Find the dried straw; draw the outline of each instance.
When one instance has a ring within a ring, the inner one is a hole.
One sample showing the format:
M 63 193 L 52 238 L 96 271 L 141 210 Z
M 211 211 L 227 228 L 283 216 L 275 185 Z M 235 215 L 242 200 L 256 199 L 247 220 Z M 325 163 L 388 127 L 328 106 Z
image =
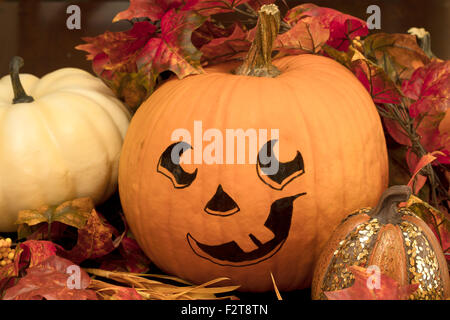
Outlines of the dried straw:
M 143 299 L 148 300 L 209 300 L 238 299 L 234 296 L 226 296 L 218 297 L 215 295 L 230 292 L 235 290 L 240 286 L 229 286 L 209 287 L 225 280 L 230 280 L 224 277 L 212 280 L 201 285 L 193 285 L 179 278 L 169 276 L 153 274 L 142 274 L 123 272 L 117 272 L 98 269 L 83 269 L 92 275 L 112 280 L 119 283 L 123 284 L 125 288 L 134 288 Z M 116 294 L 120 287 L 104 281 L 96 279 L 92 279 L 89 288 L 95 291 L 104 300 L 117 299 Z M 178 284 L 170 284 L 148 278 L 153 278 L 165 280 L 169 280 Z

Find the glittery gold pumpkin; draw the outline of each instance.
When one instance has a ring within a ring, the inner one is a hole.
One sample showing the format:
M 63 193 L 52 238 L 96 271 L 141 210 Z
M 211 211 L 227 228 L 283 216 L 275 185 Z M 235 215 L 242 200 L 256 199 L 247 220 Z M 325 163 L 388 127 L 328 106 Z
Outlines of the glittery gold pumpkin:
M 434 234 L 424 221 L 407 208 L 398 208 L 398 203 L 407 201 L 410 195 L 410 188 L 406 186 L 393 186 L 385 191 L 375 209 L 367 208 L 360 210 L 346 217 L 336 229 L 325 247 L 316 265 L 312 285 L 312 299 L 327 299 L 323 292 L 344 289 L 353 285 L 354 279 L 348 267 L 354 265 L 364 267 L 377 266 L 382 273 L 394 279 L 402 286 L 410 284 L 419 284 L 418 289 L 411 295 L 409 299 L 445 299 L 450 297 L 450 282 L 447 264 L 441 248 Z

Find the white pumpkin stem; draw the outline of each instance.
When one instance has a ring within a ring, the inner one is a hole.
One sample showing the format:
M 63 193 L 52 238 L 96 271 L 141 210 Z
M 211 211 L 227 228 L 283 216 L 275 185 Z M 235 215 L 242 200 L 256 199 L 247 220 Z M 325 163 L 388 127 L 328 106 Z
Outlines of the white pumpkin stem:
M 22 103 L 29 103 L 34 101 L 33 97 L 27 95 L 20 81 L 19 72 L 20 68 L 24 66 L 24 61 L 22 57 L 14 56 L 11 61 L 9 66 L 10 70 L 10 74 L 14 96 L 13 100 L 13 104 Z
M 235 74 L 259 77 L 276 77 L 281 73 L 272 63 L 272 48 L 280 27 L 280 12 L 277 6 L 273 4 L 263 5 L 258 12 L 258 18 L 255 38 L 243 63 L 235 72 Z
M 418 44 L 428 57 L 431 59 L 436 57 L 431 50 L 431 37 L 430 33 L 423 28 L 417 28 L 413 27 L 408 30 L 408 33 L 415 36 Z
M 402 221 L 401 216 L 398 211 L 398 204 L 402 202 L 406 202 L 409 198 L 411 194 L 411 188 L 405 185 L 396 185 L 398 186 L 393 186 L 384 191 L 382 195 L 376 208 L 371 211 L 370 216 L 373 218 L 377 218 L 380 223 L 386 224 L 390 223 L 392 224 L 396 224 Z

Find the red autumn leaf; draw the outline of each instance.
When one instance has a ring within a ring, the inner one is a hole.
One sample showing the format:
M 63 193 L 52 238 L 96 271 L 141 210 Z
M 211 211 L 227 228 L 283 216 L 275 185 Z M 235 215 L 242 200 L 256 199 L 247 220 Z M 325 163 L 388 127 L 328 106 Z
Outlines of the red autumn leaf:
M 323 45 L 328 41 L 330 34 L 329 30 L 324 27 L 319 20 L 313 17 L 307 17 L 300 20 L 287 31 L 277 36 L 274 45 L 274 50 L 279 51 L 277 58 L 286 55 L 295 55 L 305 53 L 317 53 L 321 50 Z
M 130 5 L 128 9 L 116 15 L 113 20 L 115 22 L 120 20 L 146 17 L 153 21 L 159 20 L 169 11 L 176 9 L 180 11 L 195 11 L 204 16 L 208 16 L 219 13 L 231 12 L 236 7 L 245 3 L 249 2 L 249 0 L 221 0 L 217 1 L 211 0 L 189 0 L 185 1 L 179 0 L 130 0 Z M 272 2 L 265 1 L 265 2 L 270 3 Z M 255 2 L 260 2 L 256 0 Z
M 164 15 L 161 21 L 161 34 L 157 37 L 151 38 L 145 45 L 137 57 L 136 62 L 139 69 L 143 68 L 149 72 L 157 74 L 167 70 L 174 72 L 179 78 L 183 78 L 191 74 L 198 74 L 203 72 L 200 63 L 201 52 L 192 44 L 191 39 L 192 32 L 204 22 L 205 18 L 197 14 L 193 14 L 192 12 L 184 11 L 179 12 L 173 9 Z
M 31 267 L 42 262 L 51 256 L 56 255 L 57 251 L 61 249 L 61 247 L 49 241 L 28 240 L 18 245 L 15 251 L 15 254 L 13 262 L 4 266 L 0 268 L 0 281 L 6 278 L 19 276 L 19 271 L 27 267 Z
M 324 292 L 329 300 L 407 300 L 412 293 L 418 288 L 418 284 L 413 284 L 404 286 L 400 286 L 395 280 L 383 274 L 377 275 L 365 268 L 357 266 L 351 266 L 349 267 L 355 278 L 354 283 L 351 287 L 340 290 L 328 292 Z
M 447 110 L 450 105 L 450 61 L 440 62 L 434 61 L 429 64 L 416 70 L 409 80 L 403 82 L 402 88 L 403 94 L 412 100 L 409 110 L 410 116 L 414 119 L 414 123 L 417 132 L 421 137 L 420 141 L 422 145 L 428 152 L 437 151 L 443 152 L 437 155 L 437 161 L 442 164 L 450 164 L 450 115 L 447 115 Z M 385 119 L 385 123 L 388 131 L 393 138 L 399 143 L 404 145 L 411 146 L 411 142 L 399 125 L 394 122 Z M 411 152 L 408 158 L 408 163 L 411 170 L 416 166 L 418 159 Z
M 6 290 L 3 300 L 39 300 L 43 299 L 52 300 L 97 300 L 96 293 L 91 290 L 86 290 L 90 283 L 90 279 L 87 273 L 70 261 L 54 255 L 36 265 L 27 269 L 26 275 L 19 280 L 16 285 Z M 75 277 L 80 276 L 74 282 L 75 287 L 70 286 L 72 279 L 69 279 L 73 273 Z M 80 274 L 69 272 L 69 267 L 76 267 Z
M 450 164 L 450 116 L 446 114 L 450 106 L 450 61 L 442 61 L 444 62 L 433 61 L 427 66 L 417 69 L 413 74 L 410 80 L 404 82 L 402 88 L 406 96 L 407 96 L 415 101 L 409 107 L 411 117 L 415 119 L 416 125 L 420 120 L 417 130 L 421 137 L 421 142 L 427 151 L 432 151 L 437 150 L 442 152 L 442 155 L 437 155 L 438 161 L 443 164 Z
M 330 34 L 327 44 L 332 47 L 340 51 L 346 51 L 349 46 L 351 40 L 359 36 L 360 37 L 368 35 L 368 29 L 365 21 L 349 15 L 345 14 L 333 9 L 322 7 L 309 3 L 294 7 L 288 11 L 284 20 L 290 24 L 296 23 L 300 19 L 305 16 L 316 17 L 325 28 L 329 30 Z
M 415 36 L 408 34 L 399 34 L 375 33 L 365 38 L 363 41 L 364 54 L 369 59 L 376 62 L 381 68 L 383 68 L 390 78 L 396 81 L 399 80 L 409 79 L 416 68 L 422 67 L 430 62 L 430 60 L 423 50 L 418 45 Z
M 230 36 L 233 32 L 236 26 L 232 25 L 225 27 L 220 25 L 210 18 L 202 24 L 199 28 L 195 29 L 191 36 L 191 40 L 194 46 L 199 49 L 214 39 L 221 38 L 226 38 Z
M 401 94 L 398 88 L 395 84 L 386 74 L 383 69 L 369 61 L 364 59 L 359 59 L 351 62 L 350 68 L 355 75 L 365 87 L 367 89 L 375 103 L 398 103 L 400 99 Z
M 216 14 L 221 13 L 233 12 L 235 8 L 244 4 L 247 3 L 251 4 L 253 1 L 253 7 L 259 10 L 259 5 L 257 4 L 258 0 L 251 1 L 247 0 L 188 0 L 182 10 L 193 10 L 204 16 L 208 16 Z M 261 1 L 262 5 L 263 4 L 271 3 L 271 1 Z
M 119 13 L 114 17 L 113 22 L 126 19 L 129 20 L 136 18 L 146 17 L 153 21 L 160 20 L 165 13 L 166 12 L 173 8 L 179 8 L 184 2 L 181 0 L 130 0 L 130 4 L 128 9 Z
M 102 263 L 100 269 L 111 271 L 116 271 L 136 273 L 144 273 L 148 271 L 150 265 L 150 261 L 144 253 L 137 243 L 135 239 L 128 237 L 124 237 L 120 243 L 118 250 L 121 257 L 106 257 L 102 258 Z
M 20 275 L 21 271 L 39 264 L 52 256 L 56 255 L 58 251 L 63 249 L 59 246 L 49 241 L 29 240 L 19 244 L 16 248 L 13 262 L 6 265 L 0 268 L 0 298 L 3 291 L 13 285 L 15 280 Z
M 117 247 L 112 239 L 118 232 L 102 218 L 94 208 L 85 226 L 78 230 L 78 237 L 76 245 L 71 250 L 62 252 L 60 255 L 78 264 L 87 259 L 94 259 L 102 257 L 111 252 Z
M 237 23 L 234 27 L 234 31 L 229 36 L 213 39 L 208 43 L 202 46 L 200 50 L 203 54 L 202 57 L 202 61 L 210 64 L 214 64 L 241 58 L 245 56 L 247 52 L 251 45 L 251 41 L 248 37 L 248 33 L 244 32 L 244 31 Z
M 20 256 L 16 256 L 15 259 L 19 259 L 19 267 L 27 263 L 28 267 L 32 267 L 39 264 L 47 259 L 52 256 L 56 255 L 62 248 L 58 245 L 49 241 L 45 241 L 29 240 L 24 242 L 19 245 L 22 250 Z

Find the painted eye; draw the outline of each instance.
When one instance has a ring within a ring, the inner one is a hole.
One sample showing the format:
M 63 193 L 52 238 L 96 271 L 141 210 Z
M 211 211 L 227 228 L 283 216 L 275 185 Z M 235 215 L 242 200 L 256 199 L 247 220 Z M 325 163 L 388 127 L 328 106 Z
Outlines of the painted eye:
M 157 171 L 167 177 L 171 180 L 175 188 L 179 189 L 189 187 L 195 179 L 197 174 L 198 168 L 192 173 L 187 172 L 181 167 L 180 162 L 181 155 L 187 150 L 192 148 L 188 143 L 184 142 L 178 142 L 169 146 L 162 154 L 158 162 Z
M 279 162 L 275 155 L 275 153 L 273 149 L 278 140 L 274 139 L 275 140 L 269 140 L 261 149 L 258 154 L 257 163 L 257 174 L 262 181 L 270 187 L 277 190 L 281 190 L 288 184 L 296 178 L 300 176 L 304 173 L 304 162 L 301 154 L 298 150 L 293 160 L 286 162 Z

